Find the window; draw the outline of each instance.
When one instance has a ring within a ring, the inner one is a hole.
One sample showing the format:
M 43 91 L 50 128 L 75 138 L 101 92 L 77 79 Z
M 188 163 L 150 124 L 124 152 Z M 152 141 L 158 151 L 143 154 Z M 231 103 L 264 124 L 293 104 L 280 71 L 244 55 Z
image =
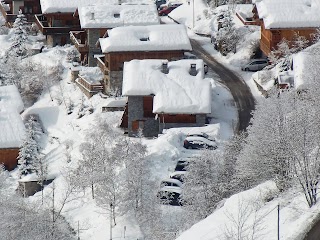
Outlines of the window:
M 114 18 L 120 18 L 120 13 L 115 13 L 114 16 Z
M 147 38 L 140 38 L 140 41 L 150 41 L 149 37 L 145 37 Z

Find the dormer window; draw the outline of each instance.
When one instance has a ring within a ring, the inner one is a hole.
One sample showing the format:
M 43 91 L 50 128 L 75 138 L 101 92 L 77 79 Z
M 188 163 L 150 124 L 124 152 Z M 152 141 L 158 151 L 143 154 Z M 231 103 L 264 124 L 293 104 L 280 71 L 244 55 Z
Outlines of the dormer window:
M 143 37 L 145 38 L 140 38 L 140 41 L 150 41 L 149 37 Z
M 114 16 L 114 18 L 120 18 L 120 13 L 115 13 Z

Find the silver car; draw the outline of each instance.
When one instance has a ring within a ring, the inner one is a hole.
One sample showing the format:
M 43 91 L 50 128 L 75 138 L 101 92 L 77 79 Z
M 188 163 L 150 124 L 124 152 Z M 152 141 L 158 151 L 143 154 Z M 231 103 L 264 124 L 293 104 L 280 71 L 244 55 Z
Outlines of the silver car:
M 244 71 L 257 71 L 261 70 L 269 64 L 267 59 L 256 59 L 252 60 L 241 68 Z

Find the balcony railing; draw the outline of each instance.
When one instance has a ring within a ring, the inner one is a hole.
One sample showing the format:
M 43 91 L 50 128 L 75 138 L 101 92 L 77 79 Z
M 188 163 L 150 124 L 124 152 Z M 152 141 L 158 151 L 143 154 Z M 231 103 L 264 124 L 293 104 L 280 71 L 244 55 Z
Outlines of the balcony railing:
M 104 91 L 103 90 L 103 85 L 100 83 L 92 83 L 88 82 L 85 78 L 80 75 L 79 76 L 79 77 L 77 81 L 77 83 L 81 85 L 84 88 L 90 93 L 95 93 Z
M 99 57 L 95 58 L 97 59 L 97 64 L 99 68 L 100 68 L 104 75 L 108 74 L 109 71 L 105 64 L 103 59 L 105 58 L 103 57 Z
M 69 34 L 70 31 L 77 31 L 81 29 L 80 25 L 78 26 L 71 26 L 59 27 L 55 27 L 49 26 L 47 19 L 44 15 L 35 15 L 35 22 L 42 33 L 44 35 L 57 35 L 61 34 L 62 35 Z
M 17 16 L 17 14 L 12 14 L 12 12 L 10 10 L 8 5 L 4 3 L 0 2 L 0 11 L 4 18 L 7 23 L 12 23 L 16 20 Z M 34 15 L 32 14 L 25 14 L 25 16 L 27 20 L 27 22 L 34 22 Z
M 87 44 L 86 46 L 86 38 L 87 36 L 85 31 L 71 31 L 70 33 L 70 37 L 71 41 L 75 46 L 80 53 L 82 54 L 87 53 L 89 52 L 89 48 Z

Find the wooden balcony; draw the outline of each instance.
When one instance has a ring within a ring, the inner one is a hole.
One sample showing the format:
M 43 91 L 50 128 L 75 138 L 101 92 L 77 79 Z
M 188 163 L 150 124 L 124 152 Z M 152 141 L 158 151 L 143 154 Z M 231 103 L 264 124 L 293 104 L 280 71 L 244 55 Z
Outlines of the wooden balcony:
M 35 15 L 35 22 L 42 33 L 44 35 L 66 35 L 70 33 L 70 31 L 78 31 L 81 29 L 80 25 L 78 26 L 71 26 L 59 27 L 55 27 L 49 26 L 47 19 L 45 15 Z
M 7 23 L 14 23 L 17 17 L 17 14 L 12 14 L 12 13 L 8 5 L 2 2 L 0 2 L 0 11 L 4 18 Z M 25 14 L 25 18 L 26 17 L 28 23 L 34 22 L 34 15 L 32 14 Z
M 99 57 L 95 58 L 97 59 L 97 64 L 99 68 L 100 68 L 104 75 L 108 75 L 109 71 L 109 70 L 105 64 L 104 61 L 104 57 Z
M 79 52 L 79 53 L 84 54 L 88 53 L 89 51 L 89 47 L 86 43 L 87 33 L 84 31 L 71 31 L 70 33 L 70 37 L 71 41 L 75 46 Z
M 80 74 L 79 77 L 76 81 L 77 84 L 83 92 L 88 98 L 92 97 L 93 95 L 99 92 L 103 92 L 103 86 L 102 84 L 97 82 L 93 83 L 92 83 L 88 81 L 83 77 Z

